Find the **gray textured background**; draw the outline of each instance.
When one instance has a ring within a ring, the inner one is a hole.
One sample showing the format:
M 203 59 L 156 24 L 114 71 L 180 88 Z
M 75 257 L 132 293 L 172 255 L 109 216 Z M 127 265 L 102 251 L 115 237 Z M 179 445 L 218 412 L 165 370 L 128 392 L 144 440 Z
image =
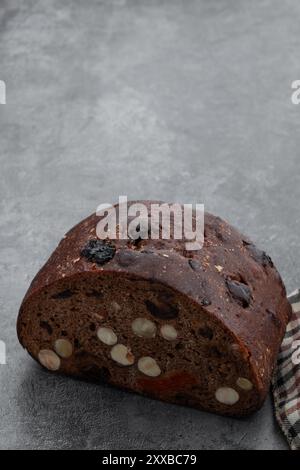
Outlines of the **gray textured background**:
M 222 216 L 246 232 L 272 255 L 290 291 L 300 284 L 299 239 L 299 179 L 300 107 L 291 104 L 291 82 L 299 77 L 299 25 L 300 5 L 299 1 L 173 0 L 46 0 L 0 0 L 0 78 L 7 83 L 7 105 L 0 105 L 1 205 L 0 239 L 1 279 L 1 319 L 0 338 L 7 343 L 7 365 L 0 367 L 0 448 L 62 448 L 259 449 L 286 449 L 286 444 L 273 419 L 271 401 L 267 402 L 261 411 L 247 420 L 239 421 L 152 401 L 127 393 L 52 375 L 41 370 L 20 347 L 16 339 L 15 324 L 18 308 L 31 279 L 65 232 L 102 202 L 114 202 L 120 193 L 133 198 L 149 198 L 205 203 L 207 209 Z

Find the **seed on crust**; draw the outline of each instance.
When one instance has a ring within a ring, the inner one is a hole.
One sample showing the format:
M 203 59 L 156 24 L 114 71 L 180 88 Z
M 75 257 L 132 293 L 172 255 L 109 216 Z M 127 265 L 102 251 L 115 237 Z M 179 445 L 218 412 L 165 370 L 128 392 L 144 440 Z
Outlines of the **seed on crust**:
M 60 367 L 60 359 L 57 354 L 53 351 L 48 349 L 43 349 L 39 351 L 38 356 L 39 361 L 43 366 L 49 370 L 54 371 L 58 370 Z
M 66 339 L 59 339 L 55 341 L 54 345 L 54 349 L 57 354 L 62 358 L 67 358 L 71 356 L 73 351 L 73 349 L 72 345 L 70 341 Z
M 97 331 L 97 336 L 100 341 L 105 344 L 111 346 L 116 344 L 118 339 L 117 340 L 117 336 L 115 333 L 111 328 L 107 327 L 99 327 Z
M 238 302 L 243 308 L 247 308 L 250 304 L 252 298 L 250 288 L 245 284 L 241 282 L 229 279 L 227 279 L 226 282 L 227 286 L 232 298 Z
M 216 390 L 215 395 L 216 400 L 223 404 L 232 406 L 233 405 L 239 401 L 239 395 L 233 388 L 229 387 L 221 387 Z
M 178 335 L 177 330 L 173 327 L 175 326 L 171 325 L 165 324 L 166 325 L 162 325 L 160 331 L 163 338 L 169 341 L 173 341 L 177 339 Z
M 129 348 L 122 344 L 116 344 L 111 350 L 111 358 L 116 362 L 121 365 L 125 366 L 129 366 L 133 364 L 134 364 L 135 359 Z
M 156 326 L 152 321 L 147 319 L 148 318 L 142 318 L 140 317 L 135 319 L 132 323 L 132 329 L 134 333 L 138 336 L 142 337 L 151 338 L 155 337 L 156 331 Z
M 243 377 L 239 377 L 236 382 L 237 385 L 242 389 L 246 391 L 250 391 L 253 387 L 253 386 L 252 382 L 248 379 Z
M 138 361 L 138 367 L 139 371 L 148 376 L 152 377 L 156 377 L 160 375 L 161 374 L 161 370 L 157 363 L 154 359 L 149 356 L 144 356 L 146 357 L 141 357 Z

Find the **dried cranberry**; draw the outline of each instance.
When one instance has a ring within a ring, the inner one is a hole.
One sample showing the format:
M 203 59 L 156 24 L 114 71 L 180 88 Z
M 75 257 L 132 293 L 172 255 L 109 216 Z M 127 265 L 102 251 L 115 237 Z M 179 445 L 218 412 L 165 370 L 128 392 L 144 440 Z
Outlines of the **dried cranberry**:
M 89 261 L 97 263 L 99 265 L 105 264 L 113 258 L 116 250 L 114 246 L 110 243 L 106 241 L 98 239 L 90 239 L 81 251 L 81 255 L 85 257 Z
M 228 279 L 226 281 L 227 286 L 232 297 L 241 305 L 245 308 L 249 306 L 250 305 L 251 297 L 251 292 L 248 286 L 240 282 Z

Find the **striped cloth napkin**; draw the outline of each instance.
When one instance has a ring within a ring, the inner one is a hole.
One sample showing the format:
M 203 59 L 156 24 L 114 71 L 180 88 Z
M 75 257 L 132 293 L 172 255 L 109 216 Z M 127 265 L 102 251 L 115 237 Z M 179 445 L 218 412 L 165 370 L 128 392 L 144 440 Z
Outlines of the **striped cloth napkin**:
M 288 297 L 291 303 L 293 311 L 292 317 L 287 327 L 278 357 L 272 381 L 273 394 L 275 407 L 276 418 L 283 432 L 287 439 L 292 450 L 300 450 L 300 288 Z

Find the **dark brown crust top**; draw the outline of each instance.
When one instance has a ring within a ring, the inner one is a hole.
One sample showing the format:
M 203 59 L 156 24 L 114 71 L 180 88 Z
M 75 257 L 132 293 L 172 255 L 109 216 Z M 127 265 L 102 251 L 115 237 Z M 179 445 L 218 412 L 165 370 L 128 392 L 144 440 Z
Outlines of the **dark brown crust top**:
M 207 313 L 216 317 L 233 335 L 244 351 L 257 377 L 257 384 L 263 395 L 268 386 L 272 370 L 291 311 L 282 281 L 270 258 L 263 252 L 259 250 L 245 237 L 226 222 L 206 212 L 205 217 L 205 238 L 204 247 L 198 251 L 186 251 L 184 240 L 142 240 L 138 245 L 129 240 L 115 240 L 116 253 L 112 260 L 101 266 L 88 260 L 80 254 L 89 239 L 96 239 L 96 226 L 100 218 L 93 214 L 71 229 L 62 240 L 47 262 L 33 280 L 21 306 L 20 312 L 30 297 L 38 293 L 41 289 L 62 279 L 77 276 L 84 272 L 94 272 L 101 273 L 111 272 L 128 273 L 152 281 L 158 281 L 188 296 L 193 302 L 200 303 Z M 149 206 L 152 201 L 141 201 Z

